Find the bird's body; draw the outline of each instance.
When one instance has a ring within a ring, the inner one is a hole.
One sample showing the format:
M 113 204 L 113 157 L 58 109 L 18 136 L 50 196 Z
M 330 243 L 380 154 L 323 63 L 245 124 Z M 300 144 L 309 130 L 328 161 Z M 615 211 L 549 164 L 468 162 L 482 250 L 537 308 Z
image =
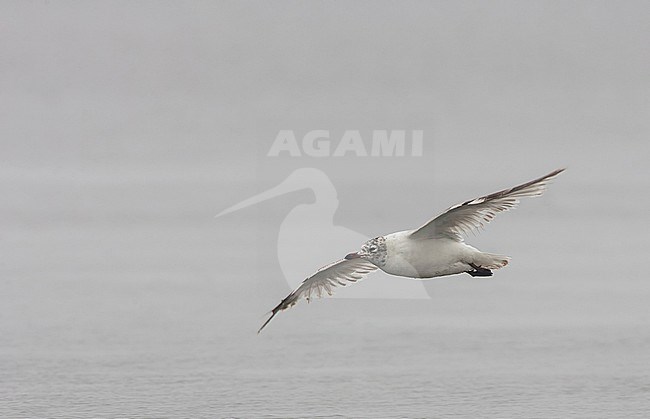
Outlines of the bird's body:
M 468 272 L 474 269 L 471 264 L 489 269 L 497 269 L 506 265 L 508 260 L 506 257 L 483 253 L 466 243 L 457 241 L 450 238 L 431 238 L 415 239 L 411 238 L 412 230 L 406 230 L 382 236 L 386 249 L 386 255 L 383 261 L 378 260 L 375 265 L 388 274 L 418 279 L 428 279 L 436 277 Z
M 370 272 L 380 269 L 389 274 L 416 279 L 429 279 L 435 277 L 465 273 L 480 277 L 492 276 L 492 270 L 502 268 L 508 264 L 509 258 L 505 256 L 482 252 L 464 242 L 463 235 L 471 231 L 481 228 L 495 217 L 497 213 L 514 208 L 521 197 L 532 197 L 541 195 L 549 181 L 565 170 L 559 169 L 542 177 L 518 186 L 468 201 L 451 207 L 446 211 L 415 230 L 405 230 L 372 239 L 366 242 L 358 252 L 350 253 L 342 259 L 320 269 L 305 280 L 273 309 L 270 317 L 259 330 L 258 334 L 277 313 L 294 306 L 301 297 L 310 300 L 315 296 L 331 295 L 334 288 L 359 281 Z

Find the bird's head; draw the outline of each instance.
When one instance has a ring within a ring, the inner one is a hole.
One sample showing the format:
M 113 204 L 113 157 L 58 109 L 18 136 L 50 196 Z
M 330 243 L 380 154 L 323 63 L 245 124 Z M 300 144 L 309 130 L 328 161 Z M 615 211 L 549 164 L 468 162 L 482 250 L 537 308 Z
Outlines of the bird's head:
M 386 262 L 387 253 L 385 239 L 383 236 L 379 236 L 370 240 L 363 244 L 359 252 L 352 253 L 347 255 L 345 259 L 363 258 L 378 266 L 383 266 Z

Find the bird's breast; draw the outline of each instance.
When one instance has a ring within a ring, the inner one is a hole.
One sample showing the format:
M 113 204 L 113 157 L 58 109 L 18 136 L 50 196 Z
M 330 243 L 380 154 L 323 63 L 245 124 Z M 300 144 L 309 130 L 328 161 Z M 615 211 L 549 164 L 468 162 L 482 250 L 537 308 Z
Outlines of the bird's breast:
M 466 267 L 462 261 L 464 253 L 464 244 L 450 239 L 436 239 L 414 240 L 409 237 L 410 231 L 394 233 L 386 237 L 387 254 L 386 263 L 380 268 L 389 274 L 415 278 L 429 278 L 463 271 Z

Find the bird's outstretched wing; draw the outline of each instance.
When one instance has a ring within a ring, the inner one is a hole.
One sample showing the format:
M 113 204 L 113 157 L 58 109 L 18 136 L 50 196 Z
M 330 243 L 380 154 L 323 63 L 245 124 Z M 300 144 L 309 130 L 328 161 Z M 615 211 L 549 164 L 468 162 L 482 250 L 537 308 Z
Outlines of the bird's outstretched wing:
M 412 232 L 410 237 L 416 239 L 422 239 L 446 237 L 462 241 L 462 235 L 481 228 L 495 217 L 497 213 L 509 210 L 516 207 L 521 197 L 533 197 L 541 195 L 544 191 L 548 183 L 566 169 L 558 169 L 544 176 L 526 183 L 485 196 L 471 200 L 451 207 L 443 213 Z
M 298 287 L 285 298 L 271 311 L 271 315 L 258 331 L 259 334 L 262 330 L 278 312 L 288 309 L 297 303 L 301 298 L 305 298 L 308 302 L 315 297 L 320 298 L 326 294 L 331 296 L 334 288 L 339 286 L 343 287 L 359 281 L 367 274 L 377 269 L 375 265 L 362 258 L 356 258 L 352 259 L 343 259 L 323 267 L 302 282 L 302 284 Z

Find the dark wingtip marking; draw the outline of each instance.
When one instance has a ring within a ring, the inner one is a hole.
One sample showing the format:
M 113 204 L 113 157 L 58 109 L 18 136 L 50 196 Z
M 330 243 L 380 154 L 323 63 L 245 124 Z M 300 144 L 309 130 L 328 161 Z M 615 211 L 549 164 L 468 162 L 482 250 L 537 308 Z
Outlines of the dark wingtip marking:
M 556 176 L 566 170 L 566 168 L 561 168 L 555 170 L 548 174 L 538 178 L 511 188 L 502 190 L 485 196 L 480 198 L 476 198 L 465 202 L 458 206 L 463 206 L 470 205 L 476 203 L 481 203 L 490 200 L 502 197 L 511 193 L 519 191 L 528 187 L 532 185 L 553 177 Z
M 271 315 L 264 323 L 257 332 L 257 334 L 259 334 L 275 316 L 277 313 L 281 311 L 290 306 L 290 305 L 286 303 L 288 302 L 289 298 L 294 294 L 292 292 L 291 294 L 281 301 L 276 307 L 272 309 L 271 314 Z
M 279 311 L 274 309 L 272 312 L 271 316 L 267 319 L 257 332 L 257 334 L 261 334 L 260 333 L 273 318 Z

